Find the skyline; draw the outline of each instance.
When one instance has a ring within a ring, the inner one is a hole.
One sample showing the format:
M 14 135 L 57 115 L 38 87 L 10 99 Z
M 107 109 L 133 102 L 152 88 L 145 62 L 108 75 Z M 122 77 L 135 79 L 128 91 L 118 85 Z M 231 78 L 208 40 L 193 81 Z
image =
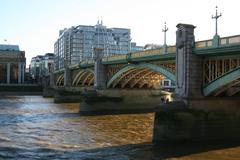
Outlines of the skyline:
M 218 11 L 222 13 L 222 17 L 219 18 L 218 25 L 219 23 L 218 32 L 221 37 L 239 34 L 240 22 L 237 22 L 233 17 L 239 14 L 238 5 L 237 1 L 204 0 L 200 2 L 194 2 L 190 0 L 177 1 L 171 0 L 165 2 L 156 0 L 140 1 L 134 0 L 130 1 L 124 0 L 120 1 L 108 0 L 104 0 L 100 1 L 94 0 L 85 1 L 81 0 L 51 0 L 50 2 L 46 0 L 21 0 L 21 2 L 14 0 L 0 3 L 1 8 L 0 13 L 0 18 L 2 21 L 0 28 L 0 43 L 5 44 L 15 44 L 20 46 L 20 49 L 26 51 L 27 66 L 33 56 L 42 55 L 46 53 L 53 53 L 54 48 L 54 44 L 58 37 L 59 30 L 73 26 L 82 25 L 95 25 L 99 19 L 103 21 L 104 25 L 110 28 L 127 28 L 131 29 L 131 35 L 132 41 L 142 46 L 146 44 L 164 44 L 164 34 L 162 31 L 165 21 L 169 29 L 167 33 L 167 44 L 171 45 L 175 44 L 175 40 L 176 24 L 183 23 L 192 24 L 196 26 L 195 33 L 195 40 L 211 39 L 215 33 L 215 21 L 210 17 L 215 15 L 215 6 L 218 5 Z M 7 42 L 3 41 L 7 38 Z

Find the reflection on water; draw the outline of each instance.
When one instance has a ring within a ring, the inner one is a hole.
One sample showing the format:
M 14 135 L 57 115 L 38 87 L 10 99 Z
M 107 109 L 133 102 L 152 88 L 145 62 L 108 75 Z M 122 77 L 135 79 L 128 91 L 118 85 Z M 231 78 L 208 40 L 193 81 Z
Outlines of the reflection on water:
M 230 152 L 232 159 L 239 158 L 240 148 L 235 145 L 231 146 L 226 149 L 219 150 L 219 148 L 225 148 L 220 146 L 216 148 L 209 146 L 204 146 L 205 144 L 195 150 L 188 146 L 184 148 L 174 145 L 175 149 L 171 146 L 159 147 L 152 147 L 151 142 L 153 123 L 153 114 L 110 115 L 104 116 L 81 116 L 78 114 L 79 108 L 79 104 L 54 104 L 52 99 L 45 99 L 39 96 L 23 96 L 21 97 L 2 97 L 0 100 L 0 158 L 7 159 L 120 159 L 124 160 L 131 159 L 135 160 L 142 159 L 152 159 L 180 157 L 180 159 L 200 159 L 206 157 L 220 157 L 219 158 L 229 156 L 224 152 Z M 206 148 L 211 148 L 212 151 L 206 153 Z M 204 153 L 198 153 L 199 150 Z
M 52 99 L 46 99 L 36 96 L 25 96 L 23 97 L 7 97 L 0 99 L 0 147 L 5 150 L 0 153 L 0 155 L 5 156 L 9 153 L 5 151 L 10 149 L 16 151 L 21 151 L 17 154 L 20 154 L 24 151 L 28 151 L 23 154 L 33 154 L 31 150 L 35 152 L 41 150 L 54 150 L 54 152 L 67 151 L 75 151 L 92 149 L 119 145 L 143 143 L 151 141 L 152 132 L 153 114 L 131 115 L 124 115 L 92 116 L 86 117 L 78 115 L 79 108 L 79 104 L 54 104 Z

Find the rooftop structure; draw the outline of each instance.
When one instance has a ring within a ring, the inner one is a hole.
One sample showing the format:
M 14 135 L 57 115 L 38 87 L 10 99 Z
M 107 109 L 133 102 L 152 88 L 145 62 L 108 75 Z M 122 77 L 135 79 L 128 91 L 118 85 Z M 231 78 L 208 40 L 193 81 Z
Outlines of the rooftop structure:
M 0 50 L 5 51 L 3 50 L 12 51 L 19 51 L 19 46 L 17 45 L 10 45 L 0 44 Z

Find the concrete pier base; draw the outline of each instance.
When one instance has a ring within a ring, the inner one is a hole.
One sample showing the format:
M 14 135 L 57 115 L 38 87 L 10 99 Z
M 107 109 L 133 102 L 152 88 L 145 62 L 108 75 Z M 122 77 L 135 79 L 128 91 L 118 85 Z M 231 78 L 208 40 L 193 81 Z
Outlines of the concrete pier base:
M 83 98 L 81 102 L 80 103 L 80 114 L 85 115 L 89 115 L 110 114 L 118 114 L 137 113 L 145 113 L 154 112 L 155 105 L 161 103 L 161 99 L 158 97 L 114 97 L 100 96 L 98 97 L 93 97 Z
M 44 98 L 53 98 L 55 93 L 55 89 L 50 87 L 46 87 L 43 89 L 43 93 L 42 93 Z
M 158 90 L 153 91 L 149 90 L 101 90 L 93 91 L 94 90 L 83 93 L 83 97 L 81 98 L 80 107 L 80 114 L 87 115 L 109 114 L 113 114 L 134 113 L 143 113 L 154 112 L 154 110 L 155 106 L 163 101 L 163 97 L 165 97 L 166 93 L 162 91 L 156 91 Z
M 78 87 L 55 87 L 54 89 L 54 93 L 53 95 L 54 99 L 54 103 L 79 103 L 82 96 L 83 95 L 81 95 L 84 89 L 88 89 L 85 87 L 86 88 Z
M 240 98 L 238 97 L 203 97 L 199 98 L 193 98 L 183 99 L 187 104 L 189 108 L 200 109 L 198 110 L 212 111 L 210 110 L 216 111 L 220 110 L 221 111 L 230 112 L 240 111 Z
M 231 106 L 233 102 L 227 106 L 227 100 L 225 100 L 225 107 L 222 108 L 228 108 L 228 110 L 224 109 L 219 109 L 216 105 L 223 102 L 218 103 L 212 99 L 210 103 L 205 102 L 206 107 L 204 110 L 199 108 L 190 108 L 186 106 L 184 102 L 177 102 L 160 105 L 157 107 L 155 116 L 154 127 L 153 143 L 157 144 L 182 141 L 202 141 L 225 140 L 236 139 L 240 140 L 240 107 L 236 108 L 236 106 Z M 196 102 L 197 101 L 193 101 L 197 107 L 198 106 Z
M 79 91 L 75 92 L 71 92 L 64 90 L 60 91 L 55 92 L 54 97 L 54 103 L 79 103 L 81 98 L 81 92 Z

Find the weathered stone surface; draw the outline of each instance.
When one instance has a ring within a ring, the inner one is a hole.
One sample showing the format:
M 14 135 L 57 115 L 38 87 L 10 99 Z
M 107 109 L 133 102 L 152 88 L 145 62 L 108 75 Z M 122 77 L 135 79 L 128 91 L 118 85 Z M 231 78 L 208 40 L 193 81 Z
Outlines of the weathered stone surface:
M 71 77 L 71 72 L 69 68 L 67 67 L 66 66 L 64 73 L 64 86 L 66 87 L 71 86 L 71 80 L 72 82 Z
M 106 87 L 106 77 L 105 66 L 103 65 L 101 60 L 103 56 L 103 49 L 99 48 L 95 48 L 94 51 L 95 56 L 94 73 L 94 88 L 97 89 L 105 89 Z
M 194 36 L 194 28 L 196 28 L 192 25 L 186 24 L 178 24 L 177 27 L 178 28 L 177 33 L 177 38 L 176 44 L 177 48 L 176 59 L 176 81 L 177 79 L 175 93 L 180 100 L 184 97 L 197 97 L 195 96 L 201 97 L 202 95 L 201 91 L 202 77 L 202 58 L 197 56 L 198 55 L 193 54 L 193 50 L 195 41 Z
M 77 103 L 81 101 L 82 95 L 80 91 L 68 91 L 65 89 L 61 90 L 55 90 L 54 95 L 54 103 Z
M 54 97 L 55 91 L 55 89 L 50 87 L 45 87 L 43 90 L 43 97 Z
M 160 111 L 156 112 L 155 117 L 154 128 L 153 143 L 158 144 L 165 142 L 190 141 L 204 141 L 219 140 L 240 139 L 240 126 L 239 128 L 240 120 L 240 110 L 234 112 L 228 112 L 221 110 L 215 111 L 217 110 L 207 111 L 186 108 L 180 111 L 176 106 L 176 110 L 172 109 L 166 111 Z M 175 108 L 174 104 L 173 106 L 168 107 Z

